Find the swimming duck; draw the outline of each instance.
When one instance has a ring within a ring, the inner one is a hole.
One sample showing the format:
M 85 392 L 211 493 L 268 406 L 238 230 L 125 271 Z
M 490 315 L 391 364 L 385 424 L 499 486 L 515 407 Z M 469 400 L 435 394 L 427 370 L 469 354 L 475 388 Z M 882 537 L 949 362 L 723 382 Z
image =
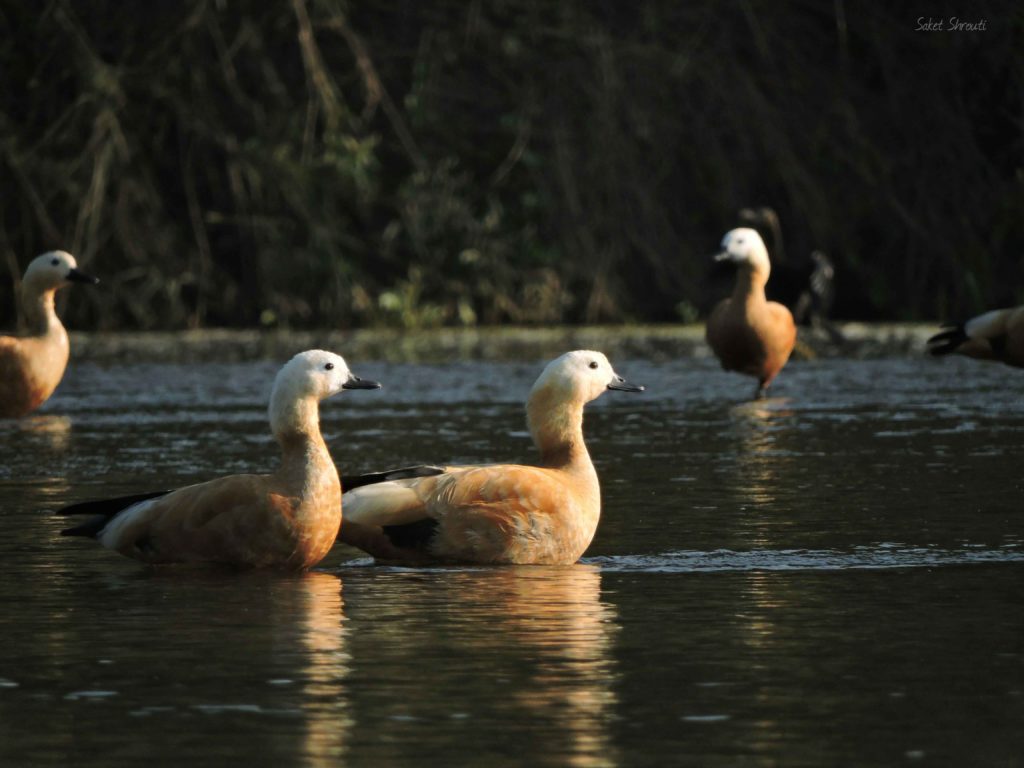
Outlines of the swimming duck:
M 349 490 L 342 499 L 347 513 L 338 539 L 369 553 L 379 560 L 413 563 L 442 562 L 501 564 L 572 564 L 580 558 L 595 535 L 600 513 L 600 490 L 597 474 L 585 446 L 582 429 L 584 405 L 609 389 L 639 393 L 643 388 L 624 381 L 601 352 L 577 350 L 565 354 L 548 364 L 532 388 L 526 408 L 529 429 L 540 455 L 540 466 L 503 464 L 478 466 L 409 469 L 402 472 L 419 472 L 424 476 L 400 477 Z
M 77 269 L 77 263 L 72 255 L 63 251 L 52 251 L 36 257 L 26 269 L 22 283 L 23 308 L 27 325 L 27 335 L 20 337 L 0 335 L 0 418 L 20 417 L 34 410 L 49 398 L 62 379 L 69 356 L 68 334 L 54 310 L 55 291 L 71 283 L 97 284 L 99 280 Z
M 978 359 L 999 361 L 1014 367 L 1024 367 L 1024 306 L 990 311 L 962 323 L 955 323 L 944 326 L 945 330 L 929 338 L 927 342 L 928 350 L 934 357 L 955 353 Z
M 380 384 L 353 376 L 342 357 L 327 351 L 313 350 L 297 354 L 277 373 L 269 405 L 270 425 L 282 452 L 281 466 L 270 475 L 232 475 L 180 489 L 76 504 L 57 511 L 62 515 L 93 514 L 97 516 L 84 524 L 62 531 L 62 535 L 93 537 L 106 547 L 146 563 L 211 562 L 243 567 L 268 567 L 296 570 L 312 567 L 327 554 L 335 540 L 341 520 L 341 488 L 337 471 L 320 433 L 318 402 L 345 389 L 379 389 Z
M 781 304 L 767 300 L 764 289 L 770 275 L 770 261 L 763 241 L 755 229 L 737 228 L 727 233 L 723 239 L 721 252 L 715 256 L 716 261 L 730 261 L 738 266 L 733 296 L 722 301 L 713 309 L 706 326 L 706 339 L 725 370 L 736 371 L 756 377 L 758 381 L 757 397 L 761 397 L 788 360 L 796 342 L 796 327 L 791 312 Z

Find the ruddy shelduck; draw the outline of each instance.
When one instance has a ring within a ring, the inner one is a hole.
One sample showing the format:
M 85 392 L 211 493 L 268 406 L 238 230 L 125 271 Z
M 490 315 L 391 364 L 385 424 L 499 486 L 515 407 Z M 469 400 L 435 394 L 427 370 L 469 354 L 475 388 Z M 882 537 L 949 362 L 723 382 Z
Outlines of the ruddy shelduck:
M 55 292 L 72 282 L 98 284 L 98 279 L 78 270 L 75 258 L 65 251 L 53 251 L 38 256 L 28 266 L 23 278 L 21 291 L 27 334 L 21 337 L 0 336 L 0 418 L 22 416 L 36 409 L 51 396 L 63 377 L 69 355 L 68 335 L 55 310 Z
M 329 552 L 336 538 L 342 516 L 341 487 L 337 471 L 320 432 L 318 402 L 345 389 L 379 389 L 377 382 L 360 379 L 350 372 L 342 356 L 316 349 L 298 354 L 281 369 L 274 382 L 269 409 L 271 428 L 283 454 L 280 467 L 271 475 L 233 475 L 175 490 L 76 504 L 59 511 L 58 515 L 93 514 L 97 516 L 85 524 L 62 531 L 63 535 L 95 537 L 103 546 L 149 564 L 208 562 L 243 567 L 268 567 L 301 571 L 316 564 Z
M 940 356 L 954 353 L 978 359 L 999 361 L 1014 367 L 1024 367 L 1024 306 L 990 311 L 962 323 L 947 325 L 944 330 L 927 340 L 928 351 L 933 355 Z
M 757 397 L 762 396 L 789 358 L 796 343 L 796 327 L 791 313 L 784 305 L 766 300 L 765 289 L 770 273 L 770 263 L 764 242 L 754 229 L 738 228 L 727 233 L 723 239 L 720 253 L 715 256 L 716 261 L 729 261 L 738 267 L 733 296 L 722 301 L 713 309 L 706 326 L 706 339 L 724 369 L 754 376 L 758 381 Z
M 440 562 L 495 564 L 572 564 L 582 556 L 596 532 L 601 508 L 598 477 L 584 442 L 582 429 L 584 405 L 608 390 L 643 391 L 616 374 L 606 357 L 599 352 L 581 350 L 567 353 L 548 364 L 532 388 L 527 405 L 528 428 L 540 454 L 541 466 L 499 465 L 409 469 L 395 474 L 425 474 L 369 484 L 344 493 L 345 517 L 338 540 L 359 548 L 380 560 L 411 563 Z

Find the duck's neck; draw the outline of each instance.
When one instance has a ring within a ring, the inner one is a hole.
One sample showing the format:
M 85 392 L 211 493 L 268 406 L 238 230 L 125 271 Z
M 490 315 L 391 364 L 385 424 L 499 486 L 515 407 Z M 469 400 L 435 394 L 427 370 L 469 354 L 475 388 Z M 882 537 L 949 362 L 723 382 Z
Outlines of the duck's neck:
M 318 402 L 312 396 L 284 403 L 271 403 L 271 422 L 272 430 L 282 450 L 282 463 L 278 475 L 295 493 L 302 493 L 301 489 L 307 488 L 325 472 L 329 475 L 333 473 L 336 482 L 337 475 L 319 428 Z
M 64 334 L 65 330 L 55 311 L 55 288 L 41 289 L 30 283 L 24 283 L 22 292 L 24 316 L 28 335 L 33 336 L 44 336 L 52 334 Z
M 743 265 L 737 271 L 735 284 L 732 299 L 735 305 L 746 305 L 764 303 L 766 299 L 765 288 L 769 274 L 765 269 L 748 265 Z
M 534 441 L 541 455 L 541 464 L 546 467 L 568 469 L 592 469 L 592 464 L 584 442 L 582 427 L 584 403 L 577 399 L 567 400 L 551 389 L 543 388 L 532 392 L 527 405 L 528 425 Z

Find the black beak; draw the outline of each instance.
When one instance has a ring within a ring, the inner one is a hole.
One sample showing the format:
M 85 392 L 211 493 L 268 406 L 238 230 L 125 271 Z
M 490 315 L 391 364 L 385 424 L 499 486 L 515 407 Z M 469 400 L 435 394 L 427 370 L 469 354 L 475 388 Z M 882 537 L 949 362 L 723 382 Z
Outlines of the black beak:
M 363 379 L 353 375 L 349 379 L 346 383 L 342 385 L 342 388 L 347 390 L 368 389 L 378 389 L 382 386 L 379 382 Z
M 630 392 L 641 392 L 646 389 L 641 385 L 632 384 L 626 381 L 621 377 L 616 375 L 612 381 L 607 384 L 607 389 L 612 390 Z
M 721 262 L 729 260 L 730 258 L 728 251 L 724 249 L 712 255 L 712 260 L 716 262 Z
M 72 268 L 69 272 L 66 278 L 68 281 L 73 282 L 94 285 L 98 284 L 101 281 L 97 278 L 81 271 L 76 268 Z

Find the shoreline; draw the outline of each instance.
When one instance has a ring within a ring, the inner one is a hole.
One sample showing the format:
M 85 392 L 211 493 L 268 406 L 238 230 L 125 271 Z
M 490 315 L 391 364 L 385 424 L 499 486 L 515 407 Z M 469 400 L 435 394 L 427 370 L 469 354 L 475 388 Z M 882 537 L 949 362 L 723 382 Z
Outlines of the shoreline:
M 704 341 L 704 324 L 665 324 L 532 327 L 512 326 L 416 330 L 388 329 L 322 330 L 314 331 L 212 329 L 172 332 L 70 332 L 71 359 L 80 362 L 236 362 L 265 359 L 284 359 L 301 350 L 313 348 L 336 349 L 353 358 L 405 362 L 448 362 L 456 360 L 515 360 L 553 357 L 569 349 L 588 348 L 599 349 L 614 357 L 701 358 L 712 354 Z M 810 359 L 818 357 L 862 359 L 923 356 L 926 338 L 939 331 L 939 323 L 840 323 L 835 325 L 846 340 L 836 345 L 823 330 L 800 328 L 795 359 Z

